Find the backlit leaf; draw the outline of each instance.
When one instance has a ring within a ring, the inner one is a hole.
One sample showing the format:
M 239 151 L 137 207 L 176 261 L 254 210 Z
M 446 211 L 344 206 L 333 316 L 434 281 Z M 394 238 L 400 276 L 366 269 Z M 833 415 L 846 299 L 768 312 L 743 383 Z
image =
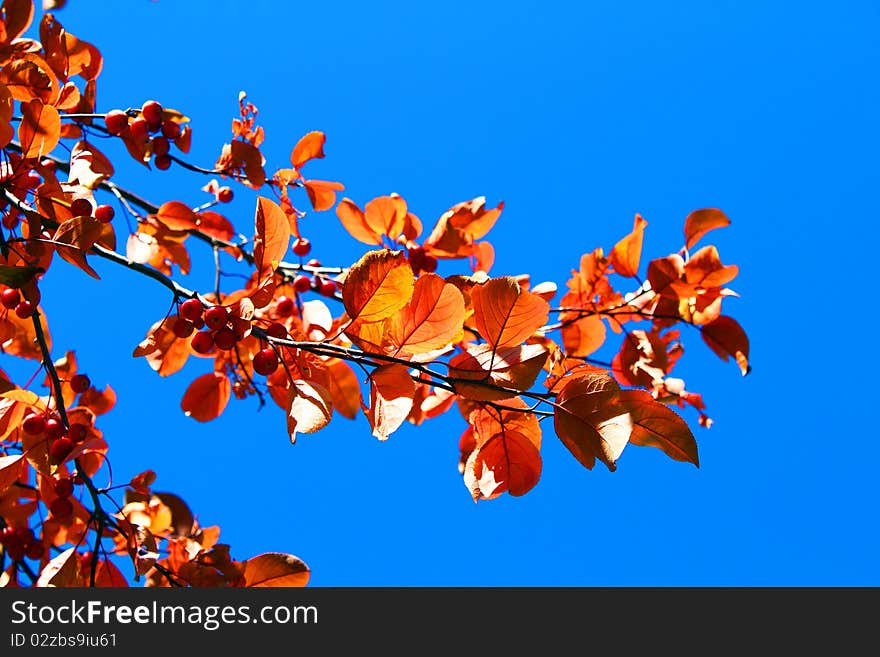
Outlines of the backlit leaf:
M 88 263 L 86 259 L 86 253 L 102 237 L 104 225 L 92 216 L 76 216 L 62 223 L 56 231 L 53 240 L 58 243 L 56 249 L 58 255 L 68 262 L 78 267 L 96 279 L 100 278 Z
M 414 287 L 414 274 L 403 252 L 384 250 L 368 251 L 349 271 L 342 288 L 343 304 L 350 319 L 365 322 L 376 322 L 391 316 L 401 310 L 412 298 Z
M 370 245 L 382 245 L 382 233 L 373 228 L 367 221 L 366 216 L 354 202 L 345 197 L 338 205 L 335 212 L 345 228 L 354 238 L 363 243 Z
M 647 223 L 640 215 L 636 214 L 632 232 L 617 243 L 608 257 L 616 272 L 622 276 L 631 277 L 638 275 L 639 265 L 643 241 L 644 229 Z
M 309 197 L 311 203 L 315 211 L 322 211 L 329 210 L 336 203 L 336 192 L 345 190 L 343 183 L 320 180 L 304 180 L 303 184 Z
M 16 455 L 0 456 L 0 496 L 18 480 L 23 471 L 22 465 L 26 462 L 21 454 Z
M 286 216 L 281 208 L 273 201 L 264 197 L 258 197 L 255 216 L 254 256 L 260 279 L 272 273 L 283 260 L 289 244 L 290 234 L 290 228 Z
M 467 352 L 457 355 L 449 361 L 449 374 L 452 379 L 457 393 L 469 399 L 484 401 L 505 399 L 516 396 L 518 392 L 527 391 L 534 383 L 549 355 L 545 346 L 534 344 L 494 349 L 488 344 L 469 346 Z M 470 384 L 466 381 L 479 381 L 489 385 Z M 509 390 L 494 389 L 488 386 L 498 386 Z
M 19 56 L 0 67 L 0 83 L 5 84 L 13 97 L 23 103 L 27 103 L 33 99 L 37 99 L 48 105 L 54 103 L 60 91 L 59 81 L 46 61 L 32 52 Z
M 476 327 L 483 339 L 494 347 L 512 346 L 521 343 L 546 324 L 549 316 L 549 304 L 538 296 L 521 288 L 514 278 L 509 277 L 491 279 L 484 284 L 475 286 L 471 291 Z
M 310 572 L 306 564 L 300 559 L 290 554 L 276 553 L 265 553 L 244 561 L 244 587 L 304 587 L 308 583 Z
M 92 144 L 82 139 L 74 145 L 70 157 L 70 168 L 68 178 L 68 183 L 81 185 L 93 191 L 102 182 L 110 178 L 114 173 L 114 169 L 109 159 Z
M 61 122 L 58 110 L 51 105 L 45 104 L 39 99 L 36 98 L 21 104 L 22 117 L 18 132 L 24 158 L 38 158 L 51 152 L 58 143 L 60 136 Z
M 532 413 L 526 412 L 530 407 L 518 396 L 505 401 L 503 410 L 487 405 L 480 405 L 469 414 L 468 421 L 473 428 L 475 445 L 481 445 L 497 434 L 505 430 L 516 431 L 529 439 L 540 450 L 542 434 L 538 418 Z M 522 409 L 522 412 L 509 409 Z
M 175 231 L 183 231 L 197 228 L 197 216 L 190 207 L 179 201 L 169 201 L 161 205 L 156 214 L 156 219 L 163 225 L 170 230 Z
M 572 321 L 567 321 L 561 330 L 563 346 L 567 355 L 577 357 L 584 357 L 590 355 L 602 346 L 606 338 L 606 326 L 599 315 L 587 315 Z
M 465 309 L 463 296 L 456 287 L 435 274 L 423 274 L 415 282 L 411 299 L 399 314 L 393 316 L 392 325 L 389 329 L 389 338 L 398 353 L 420 354 L 434 350 L 460 340 L 463 332 L 462 326 L 465 318 Z
M 325 133 L 318 131 L 312 131 L 301 138 L 295 146 L 291 153 L 290 160 L 293 167 L 299 170 L 308 160 L 319 158 L 324 158 L 323 146 L 326 140 Z
M 296 442 L 296 433 L 303 433 L 307 434 L 315 432 L 326 426 L 332 417 L 333 407 L 329 392 L 322 386 L 314 382 L 297 379 L 292 382 L 288 395 L 290 404 L 288 409 L 287 426 L 291 442 Z
M 0 149 L 8 145 L 15 135 L 15 131 L 11 123 L 11 119 L 14 113 L 14 100 L 11 93 L 5 84 L 0 83 Z
M 413 404 L 413 399 L 415 392 L 415 384 L 404 365 L 396 364 L 388 364 L 377 368 L 370 374 L 370 406 L 367 415 L 373 431 L 373 435 L 381 440 L 385 440 L 407 419 Z
M 702 327 L 702 336 L 707 345 L 721 358 L 726 361 L 733 356 L 744 377 L 751 369 L 749 362 L 749 341 L 745 332 L 736 320 L 728 316 L 721 316 L 710 323 Z
M 542 463 L 539 451 L 530 439 L 517 431 L 507 429 L 498 433 L 478 447 L 470 454 L 464 469 L 464 480 L 474 500 L 491 499 L 506 491 L 513 496 L 521 496 L 533 488 L 540 478 Z
M 216 372 L 212 372 L 199 377 L 192 382 L 187 389 L 181 401 L 181 407 L 185 414 L 200 422 L 207 422 L 216 418 L 223 412 L 230 398 L 231 392 L 231 385 L 227 376 Z
M 699 467 L 698 451 L 696 441 L 686 422 L 676 413 L 666 405 L 655 400 L 649 393 L 639 390 L 622 390 L 618 395 L 616 404 L 628 411 L 632 428 L 629 442 L 636 445 L 657 447 L 663 451 L 671 458 L 678 461 L 689 462 Z
M 80 565 L 76 545 L 65 550 L 56 556 L 43 567 L 34 586 L 39 587 L 74 587 L 81 586 Z
M 343 416 L 349 419 L 354 419 L 361 406 L 361 397 L 360 386 L 357 375 L 347 363 L 338 359 L 333 359 L 327 363 L 328 388 L 332 401 L 333 408 Z
M 714 208 L 695 210 L 686 217 L 684 227 L 685 245 L 687 249 L 691 249 L 705 234 L 714 229 L 728 226 L 732 222 L 721 210 Z

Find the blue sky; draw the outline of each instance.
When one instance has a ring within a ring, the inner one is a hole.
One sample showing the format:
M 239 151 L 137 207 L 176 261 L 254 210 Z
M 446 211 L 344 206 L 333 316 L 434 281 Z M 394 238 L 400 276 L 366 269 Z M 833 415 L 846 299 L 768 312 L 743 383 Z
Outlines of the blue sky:
M 704 395 L 716 426 L 696 429 L 702 468 L 671 461 L 656 450 L 627 448 L 615 473 L 584 470 L 545 427 L 543 479 L 527 496 L 473 504 L 456 469 L 458 438 L 465 424 L 456 412 L 418 428 L 407 426 L 382 444 L 372 438 L 365 419 L 341 420 L 291 447 L 277 406 L 258 412 L 255 399 L 232 403 L 220 419 L 204 426 L 183 416 L 178 403 L 189 381 L 208 370 L 207 362 L 193 362 L 172 378 L 161 379 L 130 352 L 171 301 L 160 286 L 100 262 L 101 283 L 59 262 L 42 286 L 57 353 L 71 347 L 95 383 L 115 386 L 120 404 L 102 420 L 117 478 L 151 467 L 159 473 L 156 488 L 182 494 L 205 524 L 219 524 L 237 559 L 270 550 L 293 552 L 310 563 L 314 585 L 878 585 L 875 474 L 879 448 L 867 414 L 872 339 L 861 333 L 877 319 L 871 304 L 876 223 L 873 212 L 878 181 L 878 85 L 880 8 L 875 3 L 653 2 L 305 3 L 172 2 L 72 0 L 57 16 L 76 35 L 97 44 L 107 59 L 98 87 L 99 110 L 135 106 L 152 97 L 193 119 L 192 161 L 210 166 L 227 138 L 240 89 L 260 108 L 270 166 L 284 166 L 295 141 L 310 129 L 327 132 L 326 159 L 309 165 L 310 176 L 344 181 L 347 195 L 359 202 L 398 191 L 428 226 L 451 204 L 481 195 L 507 206 L 489 237 L 498 253 L 493 275 L 524 273 L 563 284 L 582 253 L 611 246 L 630 229 L 636 211 L 647 219 L 646 258 L 678 250 L 684 216 L 697 207 L 721 207 L 734 224 L 713 236 L 724 260 L 741 266 L 733 286 L 742 296 L 725 304 L 751 336 L 753 372 L 745 380 L 689 333 L 679 375 Z M 125 162 L 115 179 L 154 201 L 204 202 L 201 177 L 175 169 L 148 175 Z M 331 213 L 309 215 L 302 227 L 324 264 L 351 264 L 362 252 Z M 241 187 L 227 213 L 241 232 L 252 231 L 254 196 Z M 211 253 L 194 245 L 192 287 L 211 285 Z

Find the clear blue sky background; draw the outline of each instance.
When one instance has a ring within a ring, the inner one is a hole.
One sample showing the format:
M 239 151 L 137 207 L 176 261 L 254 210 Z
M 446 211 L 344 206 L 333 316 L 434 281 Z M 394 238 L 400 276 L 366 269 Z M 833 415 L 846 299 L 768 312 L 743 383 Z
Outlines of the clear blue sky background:
M 149 281 L 97 262 L 101 285 L 61 262 L 43 286 L 57 354 L 72 346 L 96 384 L 111 383 L 119 392 L 118 408 L 102 419 L 119 479 L 149 467 L 159 472 L 156 488 L 182 494 L 206 525 L 217 523 L 239 559 L 270 549 L 293 552 L 311 564 L 315 585 L 880 585 L 876 504 L 877 432 L 866 410 L 876 402 L 869 396 L 876 252 L 877 126 L 880 9 L 875 2 L 582 2 L 308 3 L 173 2 L 72 0 L 57 16 L 73 33 L 98 45 L 107 58 L 98 93 L 99 109 L 134 106 L 152 97 L 194 119 L 193 161 L 210 165 L 227 138 L 241 88 L 260 108 L 270 166 L 284 166 L 294 142 L 309 129 L 327 132 L 326 159 L 308 166 L 311 176 L 341 180 L 358 203 L 396 190 L 428 225 L 451 204 L 480 195 L 507 206 L 490 238 L 498 250 L 495 275 L 523 273 L 563 284 L 583 252 L 611 245 L 630 229 L 636 211 L 649 220 L 645 255 L 662 256 L 680 247 L 683 218 L 694 208 L 720 206 L 732 218 L 733 227 L 714 235 L 724 261 L 742 266 L 734 287 L 743 297 L 726 303 L 751 336 L 754 373 L 744 379 L 689 333 L 679 374 L 704 395 L 717 424 L 709 431 L 697 428 L 702 468 L 674 462 L 655 450 L 628 447 L 616 473 L 583 470 L 546 427 L 543 479 L 529 495 L 473 504 L 457 471 L 457 441 L 464 424 L 457 412 L 418 428 L 407 426 L 382 445 L 371 436 L 365 419 L 342 420 L 289 446 L 280 408 L 257 411 L 257 400 L 233 402 L 220 420 L 203 426 L 183 416 L 178 403 L 188 383 L 209 366 L 196 360 L 172 378 L 161 379 L 130 351 L 170 303 L 166 291 Z M 203 178 L 177 170 L 146 176 L 126 162 L 116 178 L 157 202 L 174 199 L 200 204 Z M 332 213 L 311 215 L 302 225 L 324 263 L 351 264 L 361 251 Z M 251 232 L 254 196 L 241 187 L 228 213 L 242 232 Z M 192 286 L 210 285 L 211 253 L 194 244 Z

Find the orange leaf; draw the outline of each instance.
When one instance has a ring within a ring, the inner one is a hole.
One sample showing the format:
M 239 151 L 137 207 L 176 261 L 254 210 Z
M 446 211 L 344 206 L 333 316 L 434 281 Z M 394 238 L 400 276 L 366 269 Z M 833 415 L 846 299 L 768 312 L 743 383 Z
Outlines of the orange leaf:
M 336 191 L 344 191 L 344 184 L 337 182 L 318 180 L 304 180 L 303 183 L 310 200 L 315 211 L 322 211 L 329 210 L 334 204 L 336 200 Z
M 310 574 L 309 568 L 303 561 L 293 555 L 280 553 L 265 553 L 247 560 L 244 564 L 244 587 L 303 587 L 307 585 Z
M 738 267 L 734 265 L 725 266 L 721 263 L 719 254 L 715 246 L 710 245 L 702 248 L 691 256 L 685 266 L 685 276 L 688 284 L 703 289 L 722 286 L 734 279 L 738 273 Z
M 212 372 L 199 377 L 192 382 L 187 389 L 181 401 L 181 407 L 187 417 L 191 417 L 200 422 L 206 422 L 214 419 L 222 413 L 230 399 L 231 387 L 228 377 L 223 374 Z
M 407 206 L 405 200 L 397 194 L 376 197 L 365 205 L 365 215 L 367 223 L 375 230 L 386 235 L 394 241 L 403 232 L 407 218 Z
M 693 211 L 686 218 L 684 227 L 685 245 L 687 249 L 691 249 L 705 234 L 714 229 L 728 226 L 731 223 L 729 219 L 721 210 L 714 208 L 710 208 Z
M 236 234 L 233 226 L 227 218 L 217 212 L 208 210 L 198 213 L 196 221 L 199 231 L 211 237 L 226 241 L 231 240 Z
M 683 258 L 675 253 L 664 258 L 658 258 L 651 261 L 648 268 L 647 275 L 651 288 L 656 294 L 670 298 L 677 299 L 679 295 L 675 288 L 682 279 L 685 265 Z
M 6 63 L 0 69 L 0 83 L 5 84 L 13 97 L 23 103 L 37 98 L 46 104 L 53 104 L 57 98 L 60 91 L 59 81 L 46 61 L 34 53 L 27 53 L 17 57 Z
M 81 394 L 79 401 L 80 405 L 85 406 L 92 410 L 96 415 L 104 414 L 110 411 L 116 404 L 116 395 L 114 390 L 108 384 L 103 391 L 95 388 L 91 387 Z
M 4 0 L 2 7 L 4 15 L 5 31 L 5 42 L 8 43 L 21 36 L 27 29 L 30 25 L 33 19 L 35 3 L 31 0 Z
M 290 406 L 288 410 L 287 425 L 291 443 L 295 442 L 297 433 L 309 434 L 319 430 L 328 424 L 332 416 L 333 408 L 329 392 L 322 386 L 315 382 L 298 379 L 291 382 L 289 393 Z
M 606 327 L 599 315 L 587 315 L 563 326 L 561 332 L 563 345 L 568 356 L 583 357 L 590 355 L 602 346 L 606 338 Z
M 635 445 L 656 447 L 662 450 L 671 458 L 678 461 L 689 462 L 699 467 L 698 450 L 695 438 L 687 424 L 680 416 L 664 404 L 655 400 L 649 393 L 639 390 L 625 390 L 618 393 L 617 404 L 629 413 L 632 429 L 629 441 Z
M 179 201 L 169 201 L 161 205 L 157 211 L 156 218 L 160 223 L 170 230 L 175 231 L 184 231 L 197 228 L 198 223 L 197 216 L 190 207 Z
M 406 367 L 400 364 L 389 364 L 377 368 L 370 374 L 370 391 L 371 395 L 370 406 L 367 415 L 373 430 L 372 434 L 380 440 L 387 440 L 391 433 L 398 429 L 406 419 L 412 407 L 415 390 L 415 384 L 408 372 Z
M 369 245 L 382 245 L 382 232 L 376 230 L 368 223 L 365 215 L 355 203 L 348 198 L 344 198 L 338 205 L 336 209 L 337 215 L 344 227 L 356 240 Z
M 412 298 L 414 287 L 414 273 L 402 252 L 383 249 L 368 252 L 350 268 L 342 289 L 343 303 L 350 319 L 365 322 L 376 322 L 391 316 L 401 310 Z
M 555 430 L 562 442 L 582 465 L 591 470 L 597 458 L 613 472 L 616 468 L 615 463 L 628 442 L 631 432 L 631 425 L 618 417 L 623 414 L 614 404 L 620 391 L 616 382 L 605 371 L 594 371 L 584 375 L 571 377 L 563 386 L 558 396 L 554 416 Z
M 114 169 L 109 159 L 92 144 L 86 141 L 82 140 L 76 143 L 71 152 L 68 182 L 73 184 L 77 183 L 93 191 L 103 181 L 110 178 L 114 173 Z
M 0 456 L 0 496 L 17 481 L 21 475 L 23 470 L 23 464 L 26 462 L 21 454 L 6 456 Z
M 45 104 L 39 99 L 36 98 L 21 104 L 22 117 L 18 132 L 24 158 L 38 158 L 51 152 L 58 143 L 60 137 L 61 121 L 57 109 L 51 105 Z
M 449 361 L 449 373 L 458 394 L 465 398 L 482 401 L 506 399 L 516 396 L 517 392 L 528 390 L 534 383 L 549 355 L 544 346 L 535 344 L 507 347 L 496 350 L 489 345 L 484 344 L 469 347 L 467 352 L 457 355 Z M 485 385 L 467 383 L 468 379 L 513 390 L 509 391 L 494 389 Z
M 156 473 L 152 470 L 147 470 L 140 473 L 131 479 L 129 483 L 129 486 L 136 491 L 143 494 L 149 494 L 149 487 L 153 484 L 156 479 Z
M 476 327 L 482 337 L 493 347 L 511 346 L 521 343 L 547 323 L 549 312 L 549 304 L 538 296 L 521 288 L 514 278 L 510 277 L 492 279 L 481 285 L 474 286 L 471 291 Z
M 56 556 L 43 567 L 35 584 L 36 587 L 77 587 L 81 585 L 79 560 L 76 545 Z
M 356 374 L 348 364 L 338 359 L 333 359 L 327 363 L 328 388 L 332 401 L 333 408 L 346 418 L 353 420 L 356 416 L 361 404 L 361 398 L 360 385 Z
M 290 226 L 282 209 L 273 201 L 264 197 L 258 197 L 255 218 L 254 256 L 259 279 L 272 274 L 285 256 L 289 244 L 290 232 Z
M 392 316 L 392 325 L 388 328 L 389 339 L 396 349 L 394 353 L 422 354 L 461 340 L 465 315 L 464 298 L 459 290 L 439 276 L 430 273 L 421 275 L 415 282 L 412 297 L 400 313 Z
M 493 407 L 481 405 L 470 413 L 468 420 L 474 432 L 474 446 L 482 445 L 495 435 L 506 430 L 516 431 L 529 439 L 540 450 L 542 435 L 538 419 L 533 413 L 508 410 L 513 407 L 524 411 L 530 407 L 519 396 L 508 400 L 504 402 L 505 409 L 497 409 Z
M 503 202 L 493 209 L 485 209 L 486 197 L 479 197 L 470 201 L 457 204 L 442 215 L 424 244 L 426 251 L 438 257 L 452 258 L 470 256 L 474 242 L 487 234 L 499 217 L 504 206 Z
M 88 263 L 86 259 L 86 252 L 102 237 L 104 225 L 92 216 L 77 216 L 63 222 L 58 228 L 53 236 L 53 240 L 60 243 L 55 248 L 60 257 L 81 269 L 96 279 L 100 278 Z
M 489 439 L 471 453 L 464 468 L 464 480 L 474 500 L 490 499 L 507 492 L 514 496 L 521 496 L 533 488 L 539 480 L 542 468 L 542 463 L 539 451 L 529 438 L 514 430 L 503 430 Z
M 299 170 L 308 160 L 319 158 L 324 158 L 323 146 L 326 140 L 325 133 L 318 131 L 311 131 L 300 139 L 292 151 L 290 159 L 293 167 Z
M 736 320 L 728 316 L 721 316 L 702 327 L 702 336 L 707 345 L 721 358 L 726 361 L 732 356 L 741 370 L 743 376 L 747 375 L 751 370 L 748 360 L 749 356 L 749 341 L 745 332 Z
M 644 228 L 648 224 L 640 215 L 636 214 L 632 232 L 617 243 L 608 257 L 616 272 L 622 276 L 631 277 L 637 276 L 643 241 Z
M 8 88 L 4 84 L 0 83 L 0 149 L 8 145 L 15 135 L 15 131 L 11 124 L 11 119 L 14 113 L 14 100 Z

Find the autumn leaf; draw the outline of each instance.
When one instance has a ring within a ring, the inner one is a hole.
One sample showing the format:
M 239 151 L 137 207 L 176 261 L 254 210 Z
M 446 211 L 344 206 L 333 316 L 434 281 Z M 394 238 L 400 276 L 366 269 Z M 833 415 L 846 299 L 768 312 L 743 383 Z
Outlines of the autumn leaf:
M 638 271 L 642 247 L 644 231 L 647 223 L 640 215 L 636 214 L 632 232 L 616 244 L 608 257 L 616 273 L 626 277 L 633 277 L 637 275 Z
M 533 488 L 539 480 L 542 468 L 540 453 L 532 441 L 526 436 L 514 430 L 507 429 L 496 434 L 475 449 L 470 455 L 464 467 L 464 481 L 474 500 L 491 499 L 505 492 L 515 496 L 523 495 Z
M 9 287 L 20 288 L 26 283 L 34 279 L 36 275 L 45 271 L 41 268 L 24 265 L 18 266 L 0 265 L 0 283 Z
M 293 555 L 273 552 L 259 555 L 244 562 L 244 587 L 305 587 L 309 580 L 310 572 L 306 564 L 300 559 Z
M 695 438 L 687 424 L 681 417 L 666 405 L 656 400 L 647 392 L 640 390 L 621 390 L 617 396 L 616 405 L 628 412 L 632 430 L 629 442 L 636 445 L 657 447 L 663 451 L 671 458 L 678 461 L 689 462 L 699 467 L 698 450 Z
M 388 330 L 388 339 L 395 349 L 394 353 L 422 354 L 446 346 L 461 339 L 465 314 L 464 298 L 456 287 L 435 274 L 424 274 L 415 281 L 412 297 L 400 313 L 392 316 L 392 323 Z
M 708 208 L 691 212 L 686 218 L 684 226 L 685 245 L 687 249 L 691 249 L 705 234 L 712 230 L 730 225 L 730 220 L 721 210 L 714 208 Z
M 199 377 L 192 382 L 187 389 L 181 401 L 181 407 L 187 417 L 191 417 L 200 422 L 207 422 L 216 418 L 223 412 L 230 398 L 231 392 L 231 385 L 227 376 L 216 372 L 212 372 Z
M 255 217 L 254 258 L 259 278 L 263 278 L 275 271 L 279 263 L 284 259 L 289 243 L 290 229 L 286 216 L 281 208 L 273 200 L 258 196 Z
M 38 55 L 33 53 L 25 53 L 4 64 L 0 70 L 0 84 L 5 84 L 13 98 L 24 103 L 36 99 L 47 105 L 52 105 L 60 93 L 60 87 L 58 79 L 46 61 Z
M 343 304 L 350 319 L 365 322 L 376 322 L 389 317 L 403 308 L 412 297 L 414 288 L 414 274 L 402 252 L 384 249 L 367 252 L 360 260 L 351 267 L 342 287 Z
M 76 143 L 71 151 L 70 160 L 70 167 L 67 181 L 72 184 L 78 184 L 93 191 L 104 181 L 110 178 L 114 173 L 114 169 L 109 159 L 92 144 L 84 140 L 80 140 Z
M 519 344 L 532 335 L 540 328 L 546 324 L 549 316 L 549 304 L 538 296 L 521 288 L 514 278 L 510 277 L 492 279 L 481 285 L 474 286 L 471 292 L 476 327 L 483 339 L 495 348 Z
M 56 242 L 56 251 L 64 260 L 78 267 L 94 278 L 100 279 L 100 277 L 88 263 L 86 259 L 86 253 L 102 237 L 104 225 L 92 216 L 76 216 L 62 223 L 56 231 L 52 240 Z
M 301 138 L 295 146 L 291 153 L 290 160 L 293 167 L 299 170 L 308 160 L 319 158 L 324 158 L 323 146 L 326 140 L 325 133 L 318 131 L 312 131 Z
M 343 416 L 349 419 L 355 419 L 361 404 L 361 397 L 360 386 L 357 375 L 347 363 L 338 359 L 331 359 L 327 364 L 328 388 L 333 408 Z
M 468 350 L 452 358 L 449 362 L 449 374 L 457 393 L 466 398 L 481 401 L 499 400 L 516 396 L 517 392 L 526 391 L 533 385 L 549 355 L 545 346 L 534 344 L 502 348 L 497 350 L 489 345 L 469 346 Z M 470 384 L 466 381 L 479 381 L 489 385 Z M 488 386 L 498 386 L 509 390 L 495 389 Z
M 16 455 L 0 456 L 0 496 L 19 479 L 23 471 L 22 465 L 26 462 L 21 454 Z
M 504 408 L 499 409 L 489 405 L 478 405 L 468 416 L 468 421 L 473 429 L 475 437 L 474 445 L 480 445 L 486 442 L 492 437 L 505 430 L 513 430 L 528 438 L 539 450 L 541 446 L 542 435 L 538 418 L 532 413 L 526 412 L 530 407 L 518 396 L 505 401 Z
M 23 158 L 38 158 L 51 152 L 58 143 L 60 137 L 61 121 L 57 109 L 51 105 L 45 104 L 39 99 L 36 98 L 21 104 L 22 117 L 18 132 Z
M 372 245 L 382 245 L 382 235 L 387 235 L 392 241 L 396 241 L 399 236 L 409 231 L 415 232 L 412 217 L 408 212 L 405 200 L 397 194 L 392 194 L 375 198 L 367 203 L 363 212 L 353 201 L 347 198 L 343 199 L 337 207 L 337 215 L 345 228 L 356 239 L 364 243 Z
M 496 208 L 486 209 L 486 197 L 479 197 L 469 201 L 457 204 L 441 215 L 431 233 L 425 241 L 424 246 L 427 251 L 434 256 L 444 258 L 466 257 L 472 254 L 472 245 L 490 231 L 499 217 L 504 207 L 503 201 Z
M 187 205 L 179 201 L 170 201 L 163 204 L 159 207 L 155 217 L 163 226 L 172 231 L 184 231 L 194 229 L 198 226 L 197 217 L 196 213 Z
M 5 0 L 2 7 L 4 15 L 5 38 L 4 41 L 8 43 L 21 36 L 31 24 L 34 14 L 34 4 L 33 0 Z
M 322 386 L 315 382 L 299 379 L 292 381 L 288 394 L 289 404 L 287 418 L 287 427 L 291 443 L 295 443 L 297 433 L 309 434 L 319 430 L 328 424 L 332 417 L 333 407 L 329 392 Z
M 37 580 L 34 585 L 38 587 L 73 587 L 81 585 L 79 559 L 76 545 L 63 551 L 46 564 L 41 571 Z
M 558 395 L 554 416 L 555 431 L 563 443 L 581 464 L 591 470 L 597 458 L 613 472 L 616 468 L 616 462 L 628 442 L 632 429 L 628 414 L 614 405 L 620 391 L 619 387 L 606 372 L 593 372 L 580 376 L 574 376 L 564 383 Z
M 373 371 L 370 376 L 370 407 L 367 412 L 373 435 L 380 440 L 385 440 L 402 425 L 407 418 L 412 407 L 415 390 L 415 384 L 410 376 L 406 367 L 397 363 L 380 366 Z
M 338 182 L 319 180 L 304 180 L 303 183 L 311 203 L 315 211 L 322 211 L 329 210 L 334 204 L 336 200 L 336 192 L 345 190 L 344 184 Z
M 702 327 L 701 334 L 706 343 L 721 359 L 726 361 L 732 356 L 745 377 L 751 370 L 749 363 L 749 341 L 745 332 L 736 320 L 728 316 L 721 316 Z
M 345 228 L 356 240 L 369 245 L 382 245 L 382 232 L 377 230 L 367 222 L 366 216 L 354 202 L 350 199 L 344 198 L 338 205 L 335 212 Z
M 11 124 L 11 119 L 14 113 L 14 100 L 11 93 L 5 84 L 0 83 L 0 148 L 4 148 L 8 145 L 15 135 L 15 131 Z
M 578 319 L 566 320 L 561 330 L 562 342 L 567 355 L 575 357 L 585 357 L 596 351 L 604 344 L 606 337 L 606 327 L 599 315 L 586 315 Z

